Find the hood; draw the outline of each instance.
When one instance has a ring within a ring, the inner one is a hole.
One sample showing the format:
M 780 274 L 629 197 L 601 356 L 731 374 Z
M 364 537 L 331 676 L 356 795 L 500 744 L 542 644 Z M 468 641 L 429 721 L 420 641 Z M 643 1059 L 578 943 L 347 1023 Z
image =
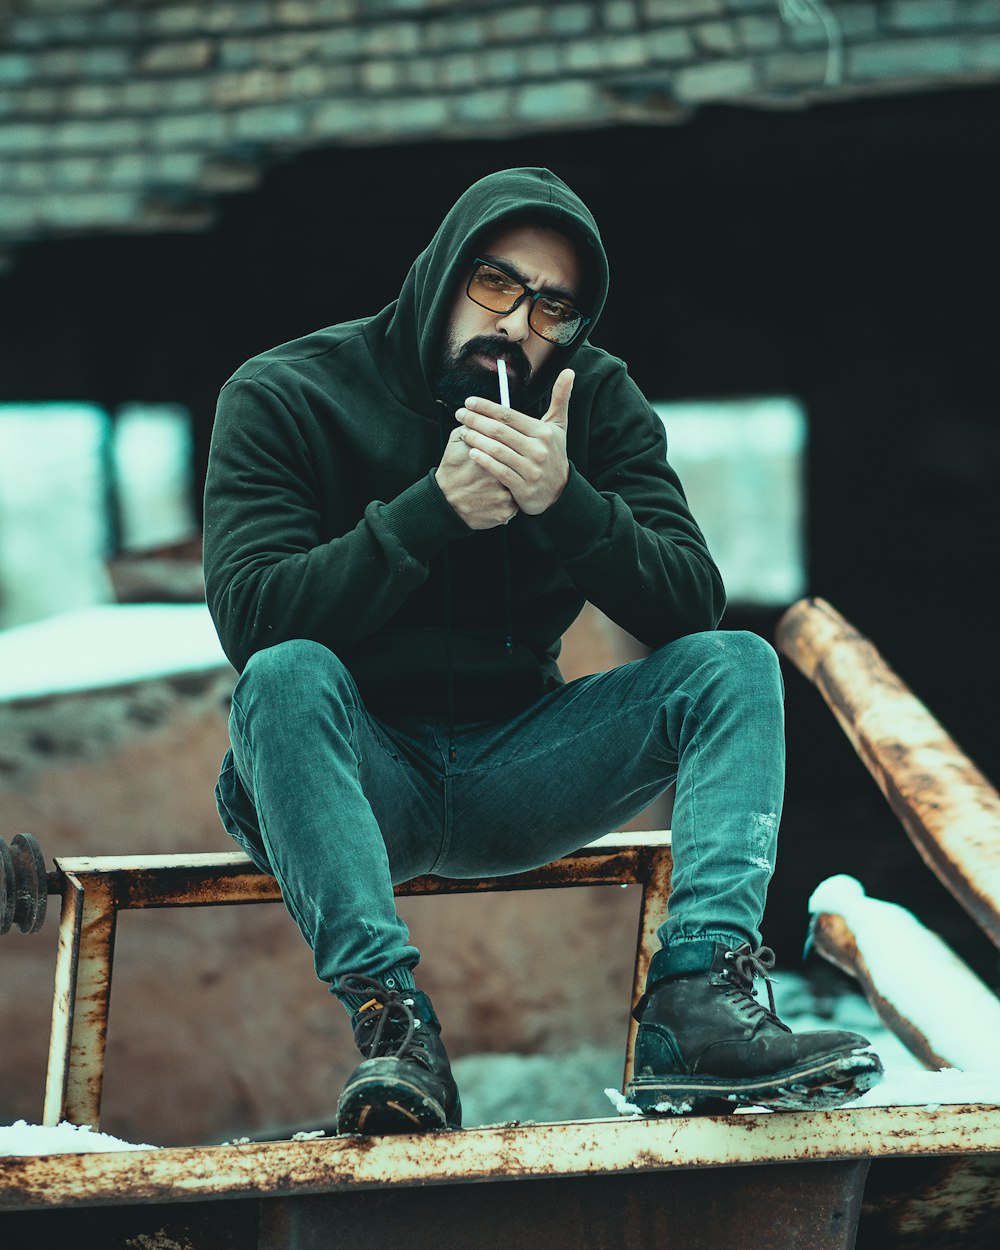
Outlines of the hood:
M 547 169 L 524 167 L 495 172 L 476 182 L 462 195 L 444 219 L 430 243 L 414 261 L 397 300 L 371 321 L 370 332 L 384 341 L 373 348 L 392 373 L 384 379 L 401 400 L 418 411 L 428 411 L 434 400 L 433 379 L 456 287 L 486 237 L 512 218 L 536 221 L 557 228 L 576 242 L 583 270 L 590 324 L 572 347 L 557 349 L 532 382 L 528 398 L 528 407 L 547 406 L 551 384 L 559 370 L 569 365 L 592 331 L 602 311 L 608 291 L 608 264 L 595 219 L 577 195 L 559 178 Z

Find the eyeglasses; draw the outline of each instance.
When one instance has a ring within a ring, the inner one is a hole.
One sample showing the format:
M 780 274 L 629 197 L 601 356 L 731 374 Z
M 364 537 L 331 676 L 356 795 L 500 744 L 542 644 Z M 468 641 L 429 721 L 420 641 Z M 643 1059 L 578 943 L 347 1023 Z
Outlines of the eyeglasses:
M 481 307 L 496 313 L 508 314 L 514 311 L 526 297 L 531 296 L 531 305 L 528 312 L 528 326 L 540 337 L 559 346 L 569 346 L 591 321 L 566 301 L 533 290 L 514 276 L 492 263 L 477 258 L 466 291 L 468 298 Z

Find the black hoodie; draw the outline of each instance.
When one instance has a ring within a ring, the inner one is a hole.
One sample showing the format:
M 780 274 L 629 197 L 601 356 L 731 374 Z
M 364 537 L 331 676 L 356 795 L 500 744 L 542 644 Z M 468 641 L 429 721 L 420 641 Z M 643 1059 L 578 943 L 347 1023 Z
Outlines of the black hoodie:
M 207 474 L 204 541 L 207 599 L 226 654 L 240 671 L 255 651 L 295 638 L 315 639 L 335 652 L 353 674 L 370 711 L 485 721 L 514 713 L 562 681 L 556 662 L 561 636 L 588 600 L 650 648 L 717 624 L 725 604 L 721 580 L 667 458 L 662 424 L 629 377 L 624 363 L 587 342 L 606 299 L 609 269 L 595 221 L 577 196 L 549 170 L 526 168 L 502 171 L 478 181 L 459 199 L 408 274 L 398 299 L 373 317 L 335 325 L 263 353 L 241 366 L 221 391 Z M 521 216 L 557 228 L 577 242 L 587 280 L 591 324 L 575 345 L 557 350 L 532 382 L 523 410 L 541 417 L 556 373 L 570 363 L 576 374 L 568 420 L 569 482 L 558 501 L 540 516 L 517 515 L 508 526 L 472 532 L 453 510 L 433 479 L 454 414 L 444 420 L 432 386 L 454 295 L 485 238 Z M 448 707 L 449 675 L 453 678 L 455 707 Z M 502 572 L 509 555 L 509 586 Z

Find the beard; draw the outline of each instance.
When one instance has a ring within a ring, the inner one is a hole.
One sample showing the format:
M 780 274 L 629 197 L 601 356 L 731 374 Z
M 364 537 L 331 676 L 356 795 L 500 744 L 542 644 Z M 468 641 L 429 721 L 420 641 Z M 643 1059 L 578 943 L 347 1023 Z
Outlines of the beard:
M 519 345 L 498 337 L 485 335 L 476 337 L 457 347 L 450 343 L 444 349 L 435 385 L 436 394 L 452 412 L 463 406 L 467 398 L 476 395 L 499 402 L 499 386 L 497 373 L 483 366 L 474 358 L 480 354 L 494 359 L 503 355 L 507 363 L 511 407 L 518 408 L 526 395 L 532 371 L 526 355 Z

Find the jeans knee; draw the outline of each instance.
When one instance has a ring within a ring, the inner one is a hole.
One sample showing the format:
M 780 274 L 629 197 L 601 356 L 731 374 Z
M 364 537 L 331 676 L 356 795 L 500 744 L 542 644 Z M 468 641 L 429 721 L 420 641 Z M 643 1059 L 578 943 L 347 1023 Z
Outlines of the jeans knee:
M 234 692 L 234 701 L 248 703 L 253 698 L 278 699 L 284 704 L 306 706 L 319 695 L 325 700 L 339 693 L 344 702 L 353 701 L 355 689 L 353 679 L 337 655 L 324 645 L 308 639 L 293 639 L 254 653 L 245 667 Z
M 739 630 L 715 630 L 686 635 L 661 650 L 673 652 L 671 663 L 680 656 L 683 670 L 693 677 L 697 675 L 699 685 L 718 687 L 720 683 L 728 689 L 745 691 L 747 695 L 783 697 L 783 685 L 778 658 L 774 648 L 761 636 L 751 631 Z

